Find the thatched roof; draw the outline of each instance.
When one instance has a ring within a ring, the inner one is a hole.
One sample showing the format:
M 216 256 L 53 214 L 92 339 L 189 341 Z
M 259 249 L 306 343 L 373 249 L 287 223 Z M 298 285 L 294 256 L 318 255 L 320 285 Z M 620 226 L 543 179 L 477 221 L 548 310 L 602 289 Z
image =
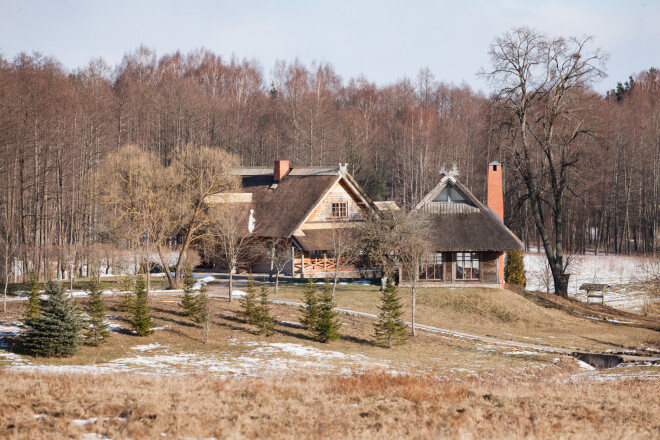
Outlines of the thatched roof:
M 294 235 L 294 239 L 298 242 L 303 249 L 308 250 L 331 250 L 334 248 L 333 237 L 333 230 L 329 227 L 324 229 L 305 229 L 302 231 L 304 235 Z M 337 234 L 344 234 L 344 239 L 348 239 L 347 231 L 342 228 L 337 228 Z M 354 228 L 350 228 L 350 230 L 354 230 Z
M 436 251 L 486 251 L 523 250 L 523 244 L 501 221 L 488 207 L 483 204 L 463 185 L 452 177 L 446 176 L 441 181 L 415 208 L 416 212 L 428 218 L 435 232 L 431 237 Z M 449 184 L 467 199 L 460 203 L 438 203 L 433 201 L 436 197 Z
M 387 211 L 400 211 L 400 209 L 396 203 L 397 202 L 391 201 L 375 201 L 374 204 L 378 210 L 382 212 Z
M 239 191 L 252 196 L 238 199 L 235 194 L 230 195 L 241 205 L 245 205 L 254 210 L 255 225 L 254 234 L 261 237 L 284 238 L 291 237 L 331 188 L 342 178 L 354 189 L 358 196 L 363 198 L 374 209 L 372 203 L 352 177 L 339 167 L 292 167 L 279 182 L 274 182 L 273 167 L 238 167 L 232 170 L 232 174 L 240 176 L 242 187 Z M 221 195 L 215 195 L 206 199 L 212 205 L 216 199 L 223 200 L 228 197 Z M 319 249 L 317 246 L 310 249 Z

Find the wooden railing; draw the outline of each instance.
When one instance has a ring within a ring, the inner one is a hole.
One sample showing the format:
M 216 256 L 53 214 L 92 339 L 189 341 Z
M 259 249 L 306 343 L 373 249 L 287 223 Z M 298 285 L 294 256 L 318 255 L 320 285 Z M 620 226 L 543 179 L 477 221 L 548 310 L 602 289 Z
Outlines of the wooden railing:
M 329 272 L 334 272 L 336 267 L 335 261 L 331 259 L 317 258 L 304 258 L 304 270 L 301 270 L 302 266 L 301 258 L 297 258 L 294 263 L 294 269 L 296 273 L 300 273 Z M 355 270 L 355 266 L 351 265 L 345 265 L 339 262 L 339 271 L 348 271 Z

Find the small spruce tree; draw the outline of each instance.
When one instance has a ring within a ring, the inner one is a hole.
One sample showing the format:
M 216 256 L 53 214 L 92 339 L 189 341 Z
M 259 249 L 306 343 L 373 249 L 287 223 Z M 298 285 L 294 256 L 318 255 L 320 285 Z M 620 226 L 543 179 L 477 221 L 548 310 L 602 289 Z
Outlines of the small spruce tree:
M 195 284 L 195 280 L 191 270 L 186 269 L 184 276 L 183 282 L 184 286 L 184 294 L 182 300 L 180 304 L 184 310 L 185 315 L 194 319 L 195 315 L 196 299 L 193 290 Z
M 310 331 L 313 331 L 317 323 L 319 312 L 319 302 L 317 294 L 317 289 L 313 279 L 310 278 L 304 290 L 304 304 L 301 308 L 302 315 L 300 321 L 302 325 Z
M 40 315 L 30 319 L 25 322 L 27 329 L 25 344 L 27 351 L 36 356 L 52 357 L 57 356 L 63 357 L 75 355 L 79 350 L 82 339 L 80 333 L 83 323 L 75 304 L 72 299 L 67 298 L 61 285 L 51 282 L 46 285 L 46 293 L 48 297 L 40 306 Z
M 314 332 L 317 340 L 321 342 L 327 342 L 335 340 L 340 337 L 339 330 L 341 323 L 336 320 L 337 312 L 334 311 L 335 305 L 332 296 L 332 289 L 329 283 L 324 284 L 318 304 L 318 316 L 314 328 Z
M 131 312 L 135 304 L 134 283 L 128 278 L 121 282 L 120 288 L 122 292 L 120 295 L 120 300 L 116 307 L 121 311 L 126 312 Z
M 517 250 L 511 250 L 506 253 L 504 274 L 506 283 L 513 284 L 523 287 L 526 287 L 526 280 L 524 262 L 521 252 Z
M 28 290 L 28 300 L 26 304 L 25 319 L 32 319 L 38 317 L 40 313 L 40 291 L 38 282 L 36 274 L 34 271 L 31 271 L 28 276 L 28 280 L 27 284 Z
M 268 287 L 265 283 L 261 285 L 260 299 L 258 307 L 258 313 L 257 326 L 259 327 L 260 333 L 270 336 L 274 333 L 274 320 L 270 313 L 270 304 L 268 300 Z
M 99 346 L 106 340 L 109 335 L 108 326 L 105 317 L 106 308 L 102 298 L 102 292 L 99 283 L 94 279 L 91 280 L 89 290 L 89 299 L 86 307 L 86 311 L 89 316 L 87 323 L 87 328 L 85 340 L 85 345 L 95 346 Z
M 135 300 L 132 312 L 133 317 L 131 322 L 134 329 L 139 336 L 145 336 L 153 333 L 155 331 L 152 330 L 153 324 L 148 307 L 148 297 L 146 289 L 146 285 L 143 277 L 139 276 L 136 281 L 134 290 Z
M 246 295 L 241 298 L 240 301 L 243 309 L 242 313 L 246 323 L 253 325 L 257 324 L 259 319 L 258 312 L 259 312 L 257 302 L 258 296 L 254 282 L 253 278 L 249 276 L 246 291 Z
M 208 295 L 206 286 L 202 285 L 198 294 L 194 299 L 195 302 L 194 307 L 194 317 L 196 322 L 203 326 L 204 334 L 204 338 L 203 342 L 207 344 L 212 318 L 212 313 L 210 303 L 210 299 Z
M 405 324 L 401 319 L 402 313 L 402 309 L 396 286 L 392 282 L 388 277 L 385 289 L 380 296 L 381 305 L 379 307 L 380 313 L 378 322 L 374 324 L 375 330 L 375 341 L 380 344 L 386 344 L 389 349 L 394 345 L 400 345 L 406 342 L 406 329 Z

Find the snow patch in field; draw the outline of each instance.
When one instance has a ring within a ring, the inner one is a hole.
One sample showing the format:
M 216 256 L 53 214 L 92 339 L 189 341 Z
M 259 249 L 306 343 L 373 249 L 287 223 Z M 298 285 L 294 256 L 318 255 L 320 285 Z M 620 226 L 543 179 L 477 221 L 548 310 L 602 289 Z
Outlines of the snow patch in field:
M 243 297 L 247 295 L 248 294 L 244 291 L 240 290 L 232 290 L 231 292 L 232 296 L 241 297 Z
M 241 354 L 217 352 L 213 353 L 167 353 L 167 348 L 156 344 L 131 347 L 145 354 L 117 359 L 106 363 L 93 365 L 12 365 L 12 370 L 68 374 L 102 374 L 122 372 L 141 374 L 172 375 L 208 373 L 220 377 L 257 377 L 296 374 L 303 371 L 313 374 L 347 374 L 374 368 L 382 368 L 389 369 L 389 362 L 376 360 L 360 354 L 347 354 L 335 351 L 318 349 L 300 344 L 288 343 L 249 342 L 238 344 L 246 349 Z M 157 354 L 147 353 L 156 349 L 164 349 L 165 353 Z
M 153 344 L 141 345 L 131 347 L 131 350 L 135 350 L 143 352 L 163 347 L 158 343 L 151 343 Z
M 23 331 L 23 325 L 20 323 L 0 323 L 0 336 L 19 336 Z
M 85 426 L 90 423 L 94 423 L 99 419 L 95 417 L 91 417 L 93 418 L 85 419 L 75 419 L 71 422 L 79 426 Z
M 543 354 L 539 352 L 525 351 L 511 351 L 513 352 L 508 352 L 502 353 L 505 355 L 539 355 Z
M 200 290 L 202 286 L 208 284 L 208 283 L 217 279 L 215 276 L 206 276 L 197 280 L 193 287 L 193 290 Z

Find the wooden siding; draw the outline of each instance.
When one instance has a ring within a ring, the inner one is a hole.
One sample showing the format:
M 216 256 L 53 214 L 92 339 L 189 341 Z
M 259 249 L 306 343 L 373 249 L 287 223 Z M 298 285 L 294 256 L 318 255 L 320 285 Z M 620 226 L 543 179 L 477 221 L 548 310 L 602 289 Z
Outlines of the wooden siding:
M 339 221 L 355 221 L 364 219 L 363 207 L 359 206 L 362 204 L 356 197 L 352 195 L 349 188 L 343 180 L 340 180 L 328 193 L 320 204 L 316 208 L 310 216 L 306 223 Z M 331 206 L 333 202 L 347 202 L 347 218 L 332 218 Z
M 483 282 L 492 283 L 498 283 L 498 270 L 497 261 L 499 256 L 502 252 L 483 252 L 481 259 L 481 271 L 482 273 L 481 278 Z

